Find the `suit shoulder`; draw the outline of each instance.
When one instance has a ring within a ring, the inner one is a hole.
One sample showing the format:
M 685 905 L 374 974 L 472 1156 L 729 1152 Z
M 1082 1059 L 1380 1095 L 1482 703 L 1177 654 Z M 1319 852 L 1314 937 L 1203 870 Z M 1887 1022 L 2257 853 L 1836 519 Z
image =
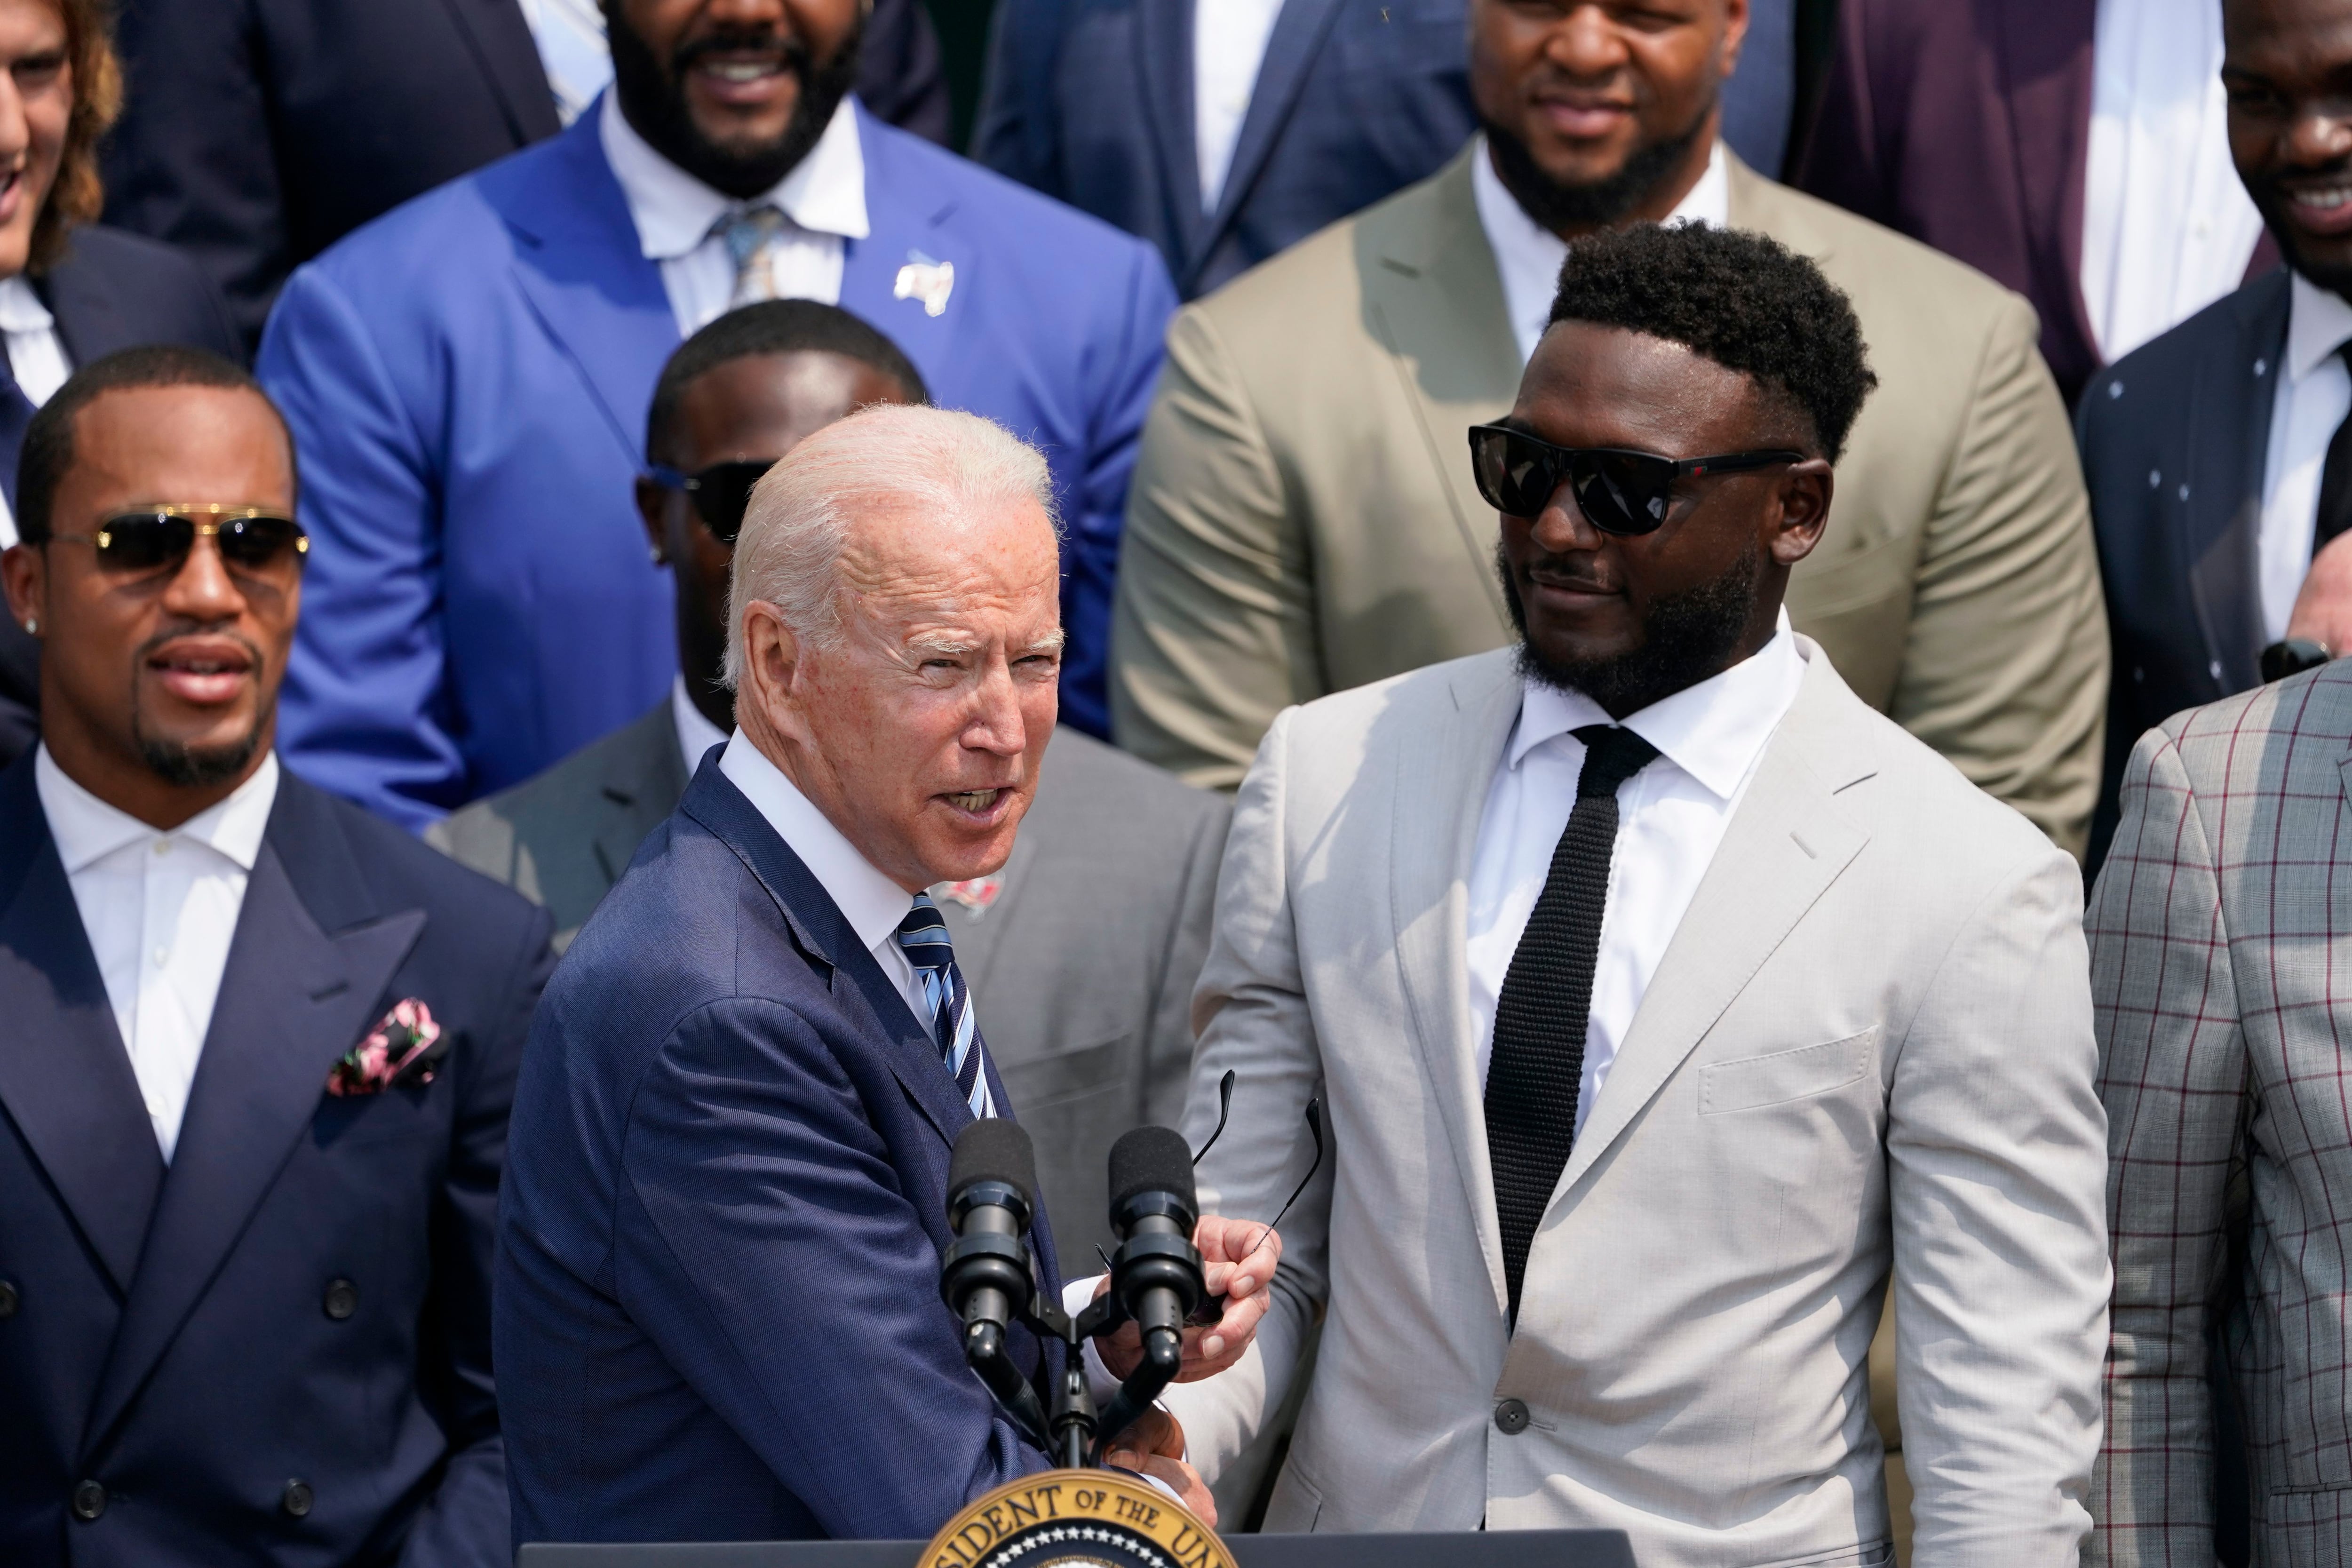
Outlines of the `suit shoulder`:
M 2006 312 L 2032 312 L 2028 301 L 1979 270 L 1895 230 L 1750 171 L 1737 190 L 1746 225 L 1812 258 L 1867 317 L 1879 302 L 1934 300 L 1937 316 L 1963 330 L 1976 330 Z
M 1009 252 L 1016 257 L 1032 257 L 1063 275 L 1094 275 L 1114 267 L 1165 271 L 1157 248 L 1102 220 L 918 136 L 861 112 L 859 121 L 869 166 L 868 189 L 878 198 L 918 205 L 929 197 L 936 207 L 954 204 L 949 224 L 1010 239 Z
M 1184 782 L 1168 771 L 1076 730 L 1065 728 L 1058 731 L 1047 753 L 1046 772 L 1097 795 L 1117 796 L 1151 812 L 1192 817 L 1213 814 L 1223 804 L 1221 796 Z
M 1516 648 L 1505 647 L 1417 668 L 1379 681 L 1325 696 L 1290 710 L 1290 744 L 1310 758 L 1337 747 L 1359 747 L 1376 723 L 1411 732 L 1429 721 L 1490 696 L 1497 687 L 1518 688 Z
M 358 864 L 359 871 L 383 895 L 423 906 L 435 919 L 453 920 L 472 930 L 511 930 L 516 939 L 542 918 L 540 910 L 514 891 L 456 861 L 402 829 L 283 769 L 279 789 L 295 795 L 297 807 L 319 814 L 333 826 Z
M 1393 194 L 1351 216 L 1327 226 L 1248 269 L 1185 307 L 1184 315 L 1210 321 L 1234 335 L 1254 334 L 1265 325 L 1280 323 L 1295 330 L 1302 312 L 1311 320 L 1357 321 L 1361 293 L 1359 273 L 1365 252 L 1424 247 L 1439 216 L 1441 173 Z M 1276 338 L 1278 346 L 1289 342 L 1287 332 Z
M 373 306 L 388 299 L 432 292 L 431 280 L 449 277 L 450 253 L 474 244 L 504 247 L 509 244 L 494 195 L 501 186 L 530 186 L 554 175 L 562 137 L 528 146 L 484 168 L 416 195 L 362 225 L 295 269 L 289 286 L 307 277 L 329 279 L 346 290 L 363 289 Z
M 2266 324 L 2283 330 L 2288 285 L 2284 273 L 2275 273 L 2246 285 L 2210 305 L 2098 372 L 2085 390 L 2080 419 L 2085 431 L 2105 434 L 2110 429 L 2147 429 L 2151 410 L 2180 406 L 2191 393 L 2200 371 L 2242 358 L 2250 375 L 2265 348 L 2256 342 Z
M 600 805 L 611 786 L 640 787 L 656 757 L 650 754 L 654 746 L 677 746 L 668 700 L 667 696 L 652 710 L 578 750 L 530 778 L 458 809 L 442 824 L 454 841 L 491 832 L 490 824 L 502 824 L 509 839 L 517 829 L 541 821 L 576 821 Z
M 104 224 L 89 224 L 71 229 L 67 252 L 58 264 L 58 268 L 88 268 L 127 288 L 185 289 L 202 295 L 211 289 L 210 278 L 184 252 L 170 243 Z
M 2352 742 L 2352 665 L 2341 661 L 2172 715 L 2158 729 L 2177 753 L 2194 787 L 2206 792 L 2219 791 L 2252 763 L 2255 782 L 2274 790 L 2282 786 L 2285 770 L 2277 765 L 2284 754 L 2319 762 L 2334 775 Z
M 241 363 L 248 357 L 217 284 L 193 258 L 176 246 L 125 230 L 94 223 L 72 229 L 66 252 L 43 279 L 61 330 L 71 339 L 93 292 L 104 302 L 98 307 L 133 342 L 172 342 L 207 349 Z

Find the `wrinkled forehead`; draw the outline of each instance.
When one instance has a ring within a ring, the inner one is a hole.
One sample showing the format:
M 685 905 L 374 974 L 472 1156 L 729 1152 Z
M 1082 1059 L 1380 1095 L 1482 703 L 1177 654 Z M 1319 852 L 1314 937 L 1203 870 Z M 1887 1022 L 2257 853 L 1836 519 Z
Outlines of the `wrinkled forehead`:
M 987 617 L 1005 623 L 1004 635 L 1031 635 L 1025 628 L 1042 617 L 1049 626 L 1059 623 L 1058 544 L 1044 510 L 1032 500 L 980 507 L 933 507 L 905 501 L 866 507 L 849 520 L 841 568 L 842 582 L 875 616 L 907 621 Z

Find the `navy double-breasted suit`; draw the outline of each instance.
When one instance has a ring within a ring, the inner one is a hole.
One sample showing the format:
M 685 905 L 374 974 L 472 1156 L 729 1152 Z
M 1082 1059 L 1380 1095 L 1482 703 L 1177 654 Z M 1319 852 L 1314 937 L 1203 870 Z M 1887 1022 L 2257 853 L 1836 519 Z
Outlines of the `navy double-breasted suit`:
M 544 912 L 284 771 L 236 928 L 173 1162 L 165 1166 L 25 757 L 0 775 L 0 1563 L 171 1568 L 233 1563 L 501 1564 L 509 1562 L 505 1468 L 488 1356 L 493 1224 L 511 1091 L 531 1011 L 551 962 Z M 434 1082 L 343 1100 L 323 1093 L 331 1069 L 399 1000 L 422 1000 L 455 1042 Z

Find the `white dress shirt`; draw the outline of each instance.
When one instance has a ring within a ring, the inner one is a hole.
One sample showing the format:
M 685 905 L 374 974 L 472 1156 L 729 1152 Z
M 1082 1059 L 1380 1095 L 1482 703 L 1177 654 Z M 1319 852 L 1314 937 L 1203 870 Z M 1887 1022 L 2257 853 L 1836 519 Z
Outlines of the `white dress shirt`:
M 520 0 L 522 13 L 531 34 L 562 125 L 572 123 L 611 80 L 613 72 L 604 17 L 597 0 Z
M 840 831 L 739 729 L 730 738 L 719 763 L 722 772 L 748 799 L 821 885 L 919 1021 L 929 1026 L 931 1014 L 921 979 L 897 939 L 897 928 L 913 907 L 914 897 L 868 861 Z M 987 1110 L 994 1114 L 992 1090 L 987 1094 Z
M 730 737 L 702 713 L 692 700 L 682 674 L 674 679 L 670 700 L 672 718 L 688 779 L 691 780 L 710 747 L 726 742 Z
M 1507 312 L 1524 363 L 1530 358 L 1544 332 L 1568 250 L 1567 243 L 1528 216 L 1495 173 L 1482 135 L 1472 169 L 1474 198 L 1481 226 L 1496 258 Z M 1728 225 L 1728 171 L 1723 144 L 1717 141 L 1702 176 L 1669 215 L 1667 222 L 1696 222 L 1721 227 Z
M 165 1163 L 172 1161 L 251 872 L 261 846 L 279 777 L 274 752 L 229 796 L 169 832 L 161 832 L 100 799 L 67 776 L 42 744 L 35 762 L 37 792 Z
M 20 388 L 36 409 L 45 404 L 70 374 L 71 367 L 51 314 L 27 279 L 21 274 L 0 280 L 0 336 L 4 336 L 8 364 Z M 0 550 L 16 543 L 18 537 L 12 510 L 4 496 L 0 496 Z
M 2091 327 L 2104 358 L 2116 361 L 2240 286 L 2262 232 L 2261 218 L 2238 177 L 2226 142 L 2226 97 L 2219 77 L 2222 56 L 2221 8 L 2213 0 L 2099 0 L 2095 24 L 2094 90 L 2085 179 L 2080 283 Z
M 1195 146 L 1202 212 L 1213 212 L 1218 205 L 1274 26 L 1282 9 L 1282 0 L 1194 0 L 1194 82 Z
M 786 220 L 772 251 L 775 297 L 839 303 L 846 239 L 866 237 L 870 232 L 864 184 L 865 174 L 854 100 L 845 95 L 812 151 L 769 192 L 740 202 L 705 184 L 661 156 L 629 126 L 614 93 L 605 93 L 597 123 L 604 150 L 628 205 L 644 256 L 656 262 L 682 337 L 690 334 L 730 308 L 737 274 L 727 244 L 713 229 L 728 215 L 746 207 L 774 205 Z
M 1652 979 L 1720 843 L 1769 738 L 1797 694 L 1804 667 L 1784 611 L 1775 635 L 1759 652 L 1729 669 L 1632 714 L 1623 723 L 1662 753 L 1619 789 L 1620 816 L 1591 1003 L 1576 1126 L 1581 1131 Z M 1492 1053 L 1495 1012 L 1507 973 L 1570 814 L 1586 749 L 1570 731 L 1613 721 L 1590 698 L 1528 680 L 1524 686 L 1521 711 L 1494 775 L 1475 844 L 1467 911 L 1467 967 L 1479 1082 L 1485 1082 Z
M 2263 501 L 2257 543 L 2258 586 L 2268 641 L 2283 639 L 2296 595 L 2311 564 L 2325 454 L 2336 429 L 2352 411 L 2352 376 L 2337 349 L 2352 338 L 2352 303 L 2307 281 L 2299 273 L 2292 276 L 2288 333 L 2284 363 L 2277 367 L 2273 412 L 2263 474 Z

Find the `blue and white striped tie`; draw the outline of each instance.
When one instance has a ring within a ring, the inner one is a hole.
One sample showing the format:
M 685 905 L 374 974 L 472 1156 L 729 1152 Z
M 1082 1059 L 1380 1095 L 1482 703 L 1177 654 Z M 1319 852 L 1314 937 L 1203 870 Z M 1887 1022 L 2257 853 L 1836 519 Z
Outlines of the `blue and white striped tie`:
M 929 1009 L 931 1032 L 949 1072 L 975 1118 L 986 1119 L 995 1114 L 983 1068 L 984 1048 L 964 980 L 955 962 L 950 939 L 942 915 L 928 893 L 916 895 L 912 908 L 898 927 L 897 939 L 919 976 Z

